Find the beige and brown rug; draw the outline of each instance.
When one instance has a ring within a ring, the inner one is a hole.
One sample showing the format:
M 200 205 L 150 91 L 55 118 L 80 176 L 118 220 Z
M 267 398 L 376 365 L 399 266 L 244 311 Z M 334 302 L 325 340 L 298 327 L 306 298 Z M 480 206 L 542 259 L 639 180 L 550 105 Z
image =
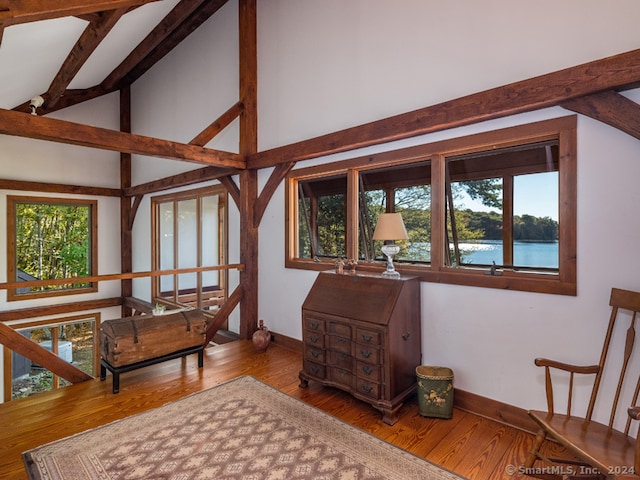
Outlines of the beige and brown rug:
M 22 455 L 31 480 L 67 480 L 104 479 L 117 480 L 177 480 L 234 479 L 253 480 L 338 479 L 342 480 L 383 479 L 412 480 L 417 479 L 454 480 L 462 478 L 281 392 L 252 377 L 244 376 L 155 409 L 33 449 Z

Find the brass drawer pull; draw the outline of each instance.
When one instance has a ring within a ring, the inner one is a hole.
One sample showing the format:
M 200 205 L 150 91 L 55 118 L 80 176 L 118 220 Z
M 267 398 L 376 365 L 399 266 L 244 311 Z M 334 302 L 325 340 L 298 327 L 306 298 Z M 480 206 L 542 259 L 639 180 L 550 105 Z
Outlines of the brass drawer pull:
M 361 350 L 360 352 L 362 357 L 364 358 L 368 358 L 370 357 L 372 352 L 367 350 Z

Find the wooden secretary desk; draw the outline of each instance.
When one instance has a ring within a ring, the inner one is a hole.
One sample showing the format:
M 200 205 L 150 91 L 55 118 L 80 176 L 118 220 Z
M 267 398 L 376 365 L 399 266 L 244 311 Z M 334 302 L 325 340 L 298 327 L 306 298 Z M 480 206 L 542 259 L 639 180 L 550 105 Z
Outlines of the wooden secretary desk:
M 307 387 L 310 380 L 345 390 L 357 398 L 363 400 L 382 412 L 384 422 L 393 426 L 397 419 L 397 412 L 405 399 L 416 391 L 417 385 L 415 370 L 421 363 L 420 281 L 418 277 L 384 277 L 379 274 L 339 274 L 332 272 L 322 272 L 317 277 L 302 306 L 303 338 L 303 367 L 299 374 L 301 387 Z

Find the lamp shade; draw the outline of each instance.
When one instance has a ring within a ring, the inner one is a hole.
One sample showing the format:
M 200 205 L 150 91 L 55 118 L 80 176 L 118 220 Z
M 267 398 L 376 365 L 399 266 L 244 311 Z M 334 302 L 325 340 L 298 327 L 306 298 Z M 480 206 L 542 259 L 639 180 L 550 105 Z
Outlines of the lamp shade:
M 408 235 L 400 213 L 381 213 L 378 218 L 373 236 L 373 240 L 404 240 L 408 239 Z

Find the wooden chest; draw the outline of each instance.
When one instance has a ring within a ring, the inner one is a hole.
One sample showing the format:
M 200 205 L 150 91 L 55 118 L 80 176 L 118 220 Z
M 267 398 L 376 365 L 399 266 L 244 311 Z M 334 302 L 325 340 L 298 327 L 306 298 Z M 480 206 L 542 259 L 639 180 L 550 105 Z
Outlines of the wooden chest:
M 306 387 L 311 380 L 347 391 L 357 398 L 369 403 L 383 413 L 383 421 L 388 424 L 396 423 L 398 411 L 405 399 L 414 394 L 417 387 L 415 369 L 421 362 L 420 282 L 418 277 L 387 278 L 374 274 L 343 275 L 324 272 L 319 274 L 303 305 L 302 311 L 303 333 L 303 367 L 299 375 L 302 387 Z
M 166 355 L 184 349 L 204 344 L 206 333 L 206 319 L 200 310 L 189 310 L 159 316 L 145 315 L 103 321 L 100 328 L 100 344 L 101 356 L 111 365 L 115 367 L 123 366 Z

